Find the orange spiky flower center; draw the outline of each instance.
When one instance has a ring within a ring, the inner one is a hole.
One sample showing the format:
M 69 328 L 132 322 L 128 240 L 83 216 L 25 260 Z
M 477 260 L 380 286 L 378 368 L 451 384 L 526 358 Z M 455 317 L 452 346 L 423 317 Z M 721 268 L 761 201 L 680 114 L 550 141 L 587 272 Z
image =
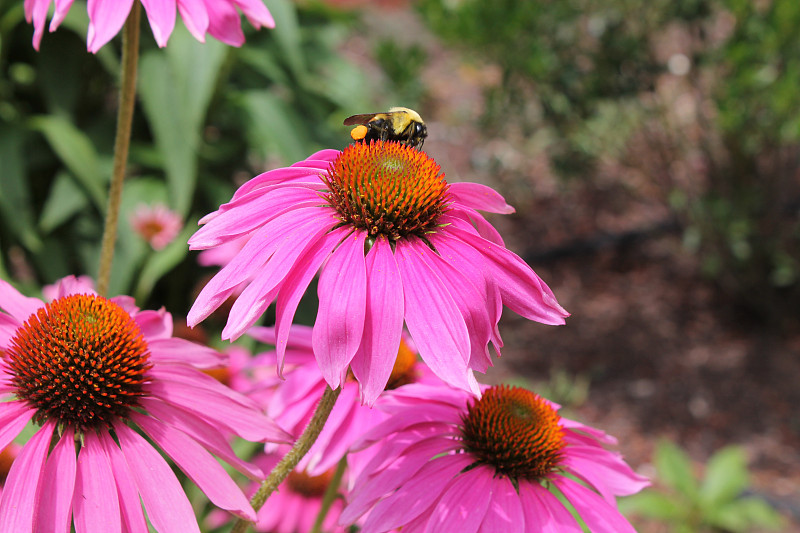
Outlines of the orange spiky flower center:
M 334 471 L 332 469 L 314 477 L 303 471 L 291 471 L 287 477 L 286 481 L 290 489 L 294 492 L 310 498 L 315 497 L 322 497 L 333 478 Z
M 563 432 L 558 413 L 551 405 L 538 395 L 519 387 L 497 386 L 486 390 L 481 399 L 471 402 L 463 419 L 461 431 L 465 449 L 482 463 L 493 467 L 497 473 L 515 479 L 537 480 L 557 468 L 561 459 L 564 445 Z
M 137 406 L 150 368 L 148 347 L 138 326 L 128 313 L 115 303 L 97 295 L 70 295 L 56 300 L 37 311 L 20 327 L 10 343 L 6 356 L 17 396 L 26 401 L 37 410 L 35 421 L 39 423 L 51 419 L 80 431 L 104 427 L 109 428 L 115 419 L 127 416 L 131 408 Z
M 401 338 L 400 348 L 387 384 L 384 390 L 392 390 L 400 387 L 404 385 L 416 382 L 418 376 L 416 369 L 417 358 L 416 354 L 405 341 Z
M 338 212 L 341 222 L 366 231 L 370 237 L 385 236 L 393 241 L 410 236 L 423 237 L 436 229 L 439 216 L 447 210 L 448 185 L 438 164 L 425 153 L 399 142 L 372 141 L 368 143 L 355 143 L 349 146 L 332 162 L 327 175 L 322 177 L 329 189 L 326 195 L 327 202 Z

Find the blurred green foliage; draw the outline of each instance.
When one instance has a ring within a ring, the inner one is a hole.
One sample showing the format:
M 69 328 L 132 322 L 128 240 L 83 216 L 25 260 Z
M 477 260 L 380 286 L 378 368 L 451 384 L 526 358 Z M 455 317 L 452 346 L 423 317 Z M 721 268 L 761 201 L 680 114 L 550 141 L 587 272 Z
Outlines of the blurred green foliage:
M 756 529 L 779 529 L 783 522 L 778 513 L 763 500 L 757 497 L 744 495 L 749 485 L 749 477 L 744 451 L 735 445 L 718 450 L 709 460 L 703 477 L 699 478 L 694 475 L 689 457 L 680 448 L 668 441 L 660 441 L 655 453 L 658 486 L 621 500 L 620 508 L 627 515 L 653 519 L 670 525 L 670 531 L 677 533 L 730 532 L 735 533 L 752 531 Z
M 794 0 L 751 1 L 747 0 L 669 0 L 538 1 L 420 0 L 419 11 L 435 32 L 471 55 L 500 67 L 502 81 L 487 90 L 486 131 L 489 137 L 517 135 L 540 140 L 532 146 L 543 146 L 553 169 L 562 177 L 592 179 L 601 159 L 626 165 L 626 142 L 636 134 L 652 130 L 645 153 L 637 153 L 634 159 L 651 161 L 643 166 L 656 187 L 666 188 L 675 215 L 683 224 L 687 243 L 698 254 L 701 270 L 735 303 L 766 322 L 779 322 L 800 304 L 800 106 L 800 31 L 800 4 Z M 683 97 L 692 99 L 698 115 L 694 124 L 677 122 L 658 88 L 659 80 L 669 76 L 686 76 L 690 88 Z M 655 50 L 674 37 L 674 28 L 680 27 L 690 71 L 672 75 Z M 697 173 L 687 183 L 672 174 L 677 162 Z M 662 174 L 670 176 L 665 187 Z
M 268 5 L 276 21 L 276 29 L 256 32 L 247 26 L 247 45 L 237 50 L 209 38 L 206 44 L 197 43 L 179 23 L 165 50 L 155 47 L 147 21 L 143 19 L 137 106 L 110 293 L 134 293 L 143 305 L 148 305 L 147 297 L 156 289 L 149 306 L 167 305 L 172 310 L 187 310 L 199 269 L 187 251 L 186 240 L 196 228 L 196 220 L 230 198 L 237 185 L 273 165 L 293 163 L 324 147 L 342 148 L 349 138 L 340 121 L 349 113 L 362 111 L 367 86 L 359 68 L 341 56 L 337 50 L 355 19 L 351 15 L 328 12 L 324 5 L 312 4 L 300 7 L 288 0 L 271 0 Z M 39 53 L 31 47 L 32 27 L 24 21 L 22 0 L 3 3 L 0 9 L 0 240 L 1 268 L 30 290 L 69 274 L 96 273 L 114 137 L 118 40 L 113 41 L 94 56 L 85 51 L 86 7 L 76 2 L 59 31 L 46 33 Z M 163 203 L 182 216 L 187 227 L 171 246 L 156 253 L 129 227 L 129 216 L 139 203 Z

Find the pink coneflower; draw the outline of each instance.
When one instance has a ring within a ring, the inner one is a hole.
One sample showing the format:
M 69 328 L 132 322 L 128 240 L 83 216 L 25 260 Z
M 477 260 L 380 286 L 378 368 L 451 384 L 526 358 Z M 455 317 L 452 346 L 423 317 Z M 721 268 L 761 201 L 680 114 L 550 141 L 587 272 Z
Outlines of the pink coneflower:
M 274 20 L 262 0 L 180 0 L 170 2 L 142 0 L 155 40 L 160 47 L 165 47 L 176 23 L 176 8 L 187 28 L 198 41 L 204 42 L 207 33 L 224 43 L 235 46 L 241 46 L 245 39 L 242 31 L 239 10 L 243 13 L 255 28 L 274 27 Z M 89 26 L 87 40 L 87 49 L 94 54 L 118 33 L 124 24 L 135 0 L 116 0 L 112 1 L 88 0 Z M 33 47 L 38 51 L 46 23 L 51 0 L 26 0 L 24 5 L 26 20 L 34 25 Z M 72 0 L 55 0 L 55 11 L 48 30 L 52 33 L 64 19 L 72 4 Z
M 198 370 L 223 364 L 225 358 L 211 349 L 171 336 L 172 320 L 167 312 L 138 310 L 130 297 L 102 298 L 73 278 L 66 278 L 51 304 L 21 295 L 3 280 L 0 284 L 0 342 L 0 450 L 10 443 L 31 420 L 41 427 L 24 445 L 10 468 L 0 503 L 0 533 L 15 533 L 35 531 L 69 532 L 72 522 L 76 531 L 147 531 L 140 498 L 154 527 L 162 533 L 198 531 L 194 512 L 168 462 L 134 428 L 142 430 L 218 506 L 249 520 L 256 516 L 247 499 L 210 452 L 257 480 L 263 472 L 236 457 L 226 439 L 232 433 L 254 441 L 272 440 L 285 441 L 289 438 L 249 400 Z
M 326 386 L 312 351 L 312 328 L 294 325 L 291 330 L 285 357 L 284 381 L 276 377 L 276 356 L 274 351 L 259 354 L 248 364 L 241 368 L 252 375 L 252 386 L 246 394 L 264 406 L 268 415 L 295 437 L 299 437 L 307 425 Z M 342 391 L 325 425 L 314 444 L 297 466 L 312 475 L 318 475 L 333 468 L 348 452 L 351 445 L 369 429 L 387 417 L 381 410 L 368 408 L 360 400 L 359 384 L 351 378 L 343 382 Z M 404 339 L 400 345 L 386 390 L 395 390 L 406 384 L 418 382 L 431 383 L 440 383 L 417 358 L 416 353 Z M 247 334 L 266 344 L 275 344 L 275 328 L 254 327 Z M 267 445 L 270 450 L 275 446 Z
M 384 389 L 394 362 L 404 321 L 425 363 L 444 381 L 477 393 L 477 384 L 471 370 L 485 371 L 491 363 L 488 345 L 502 346 L 496 326 L 504 304 L 522 316 L 548 324 L 563 324 L 566 314 L 549 289 L 521 258 L 506 249 L 496 231 L 475 209 L 504 213 L 513 211 L 498 194 L 488 187 L 472 183 L 447 184 L 437 164 L 424 153 L 399 143 L 352 144 L 342 152 L 326 149 L 288 168 L 266 172 L 241 186 L 230 202 L 200 221 L 205 224 L 189 241 L 191 249 L 207 249 L 251 233 L 250 241 L 203 289 L 189 313 L 188 324 L 196 325 L 223 303 L 245 279 L 253 278 L 232 307 L 222 338 L 235 339 L 244 333 L 276 299 L 277 356 L 282 367 L 288 332 L 301 296 L 319 269 L 319 308 L 312 338 L 313 349 L 326 382 L 334 389 L 343 381 L 349 367 L 362 386 L 364 398 L 369 403 Z
M 163 205 L 159 204 L 152 206 L 140 204 L 131 216 L 130 223 L 135 232 L 151 246 L 154 250 L 158 251 L 163 249 L 174 240 L 183 227 L 182 219 L 179 215 Z
M 593 533 L 634 533 L 634 529 L 617 510 L 614 496 L 633 494 L 649 484 L 647 480 L 633 472 L 619 454 L 603 449 L 602 444 L 616 443 L 613 438 L 598 430 L 558 416 L 554 405 L 533 393 L 517 387 L 499 386 L 486 389 L 479 400 L 461 391 L 412 384 L 392 396 L 392 405 L 383 405 L 393 416 L 366 436 L 365 444 L 380 442 L 379 450 L 355 482 L 348 504 L 339 522 L 347 525 L 367 513 L 362 531 L 366 533 L 383 532 L 401 528 L 404 533 L 431 531 L 469 533 L 482 532 L 531 533 L 580 533 L 582 529 L 569 510 L 554 494 L 557 489 Z

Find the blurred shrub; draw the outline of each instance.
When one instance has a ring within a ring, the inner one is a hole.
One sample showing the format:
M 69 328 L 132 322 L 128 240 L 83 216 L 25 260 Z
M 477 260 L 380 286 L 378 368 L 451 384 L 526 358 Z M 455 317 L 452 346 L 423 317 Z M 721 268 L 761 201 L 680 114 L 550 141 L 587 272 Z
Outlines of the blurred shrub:
M 757 497 L 744 495 L 749 485 L 749 477 L 744 452 L 740 447 L 731 446 L 721 449 L 712 456 L 706 466 L 704 478 L 698 478 L 693 474 L 691 462 L 685 452 L 669 441 L 661 441 L 657 447 L 654 460 L 657 471 L 657 486 L 620 501 L 620 507 L 625 515 L 651 519 L 668 524 L 671 532 L 680 533 L 725 532 L 748 532 L 757 529 L 779 529 L 783 522 L 779 514 L 763 500 Z
M 179 23 L 166 49 L 157 48 L 144 21 L 138 81 L 139 90 L 119 236 L 110 293 L 132 293 L 142 299 L 157 289 L 150 306 L 167 305 L 172 309 L 187 309 L 192 286 L 201 275 L 193 256 L 189 258 L 185 239 L 196 229 L 196 219 L 228 200 L 237 185 L 271 166 L 297 161 L 324 147 L 343 147 L 349 138 L 340 120 L 364 101 L 366 86 L 358 68 L 342 58 L 337 49 L 354 19 L 347 14 L 333 16 L 318 4 L 300 8 L 288 0 L 271 0 L 269 7 L 276 21 L 275 30 L 248 31 L 246 45 L 238 50 L 209 38 L 206 44 L 197 43 Z M 115 40 L 94 56 L 86 52 L 85 38 L 88 21 L 83 6 L 74 6 L 58 32 L 46 34 L 39 54 L 31 48 L 32 27 L 24 21 L 22 0 L 0 3 L 0 249 L 2 269 L 31 288 L 68 274 L 96 272 L 114 134 L 118 58 Z M 180 213 L 188 226 L 172 245 L 155 254 L 129 227 L 128 214 L 141 203 L 161 202 Z
M 433 29 L 445 39 L 501 67 L 502 81 L 486 93 L 486 131 L 489 137 L 538 139 L 527 146 L 544 147 L 551 167 L 563 178 L 595 176 L 601 158 L 618 171 L 628 165 L 645 174 L 663 193 L 662 199 L 683 223 L 687 243 L 698 255 L 701 269 L 736 304 L 766 322 L 783 321 L 800 302 L 800 106 L 797 94 L 800 78 L 800 4 L 794 0 L 745 1 L 682 0 L 678 1 L 602 0 L 535 1 L 421 0 L 418 8 Z M 663 57 L 664 44 L 677 34 L 682 36 L 688 72 L 670 73 Z M 689 122 L 676 116 L 679 99 L 691 100 L 695 115 Z M 625 145 L 636 136 L 647 138 L 645 145 Z

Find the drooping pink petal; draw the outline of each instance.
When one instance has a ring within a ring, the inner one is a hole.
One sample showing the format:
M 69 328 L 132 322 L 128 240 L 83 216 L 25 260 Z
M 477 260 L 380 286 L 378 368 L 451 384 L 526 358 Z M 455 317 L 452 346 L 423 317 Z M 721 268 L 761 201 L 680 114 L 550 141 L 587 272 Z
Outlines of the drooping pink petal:
M 484 211 L 503 214 L 510 214 L 515 212 L 515 209 L 507 203 L 503 197 L 493 189 L 487 186 L 478 183 L 460 182 L 449 183 L 448 192 L 458 203 L 471 208 Z
M 323 186 L 320 177 L 320 167 L 313 165 L 306 165 L 307 161 L 301 161 L 287 168 L 274 169 L 260 174 L 244 183 L 233 195 L 231 202 L 220 207 L 223 211 L 237 202 L 255 191 L 259 191 L 263 193 L 277 191 L 283 187 L 294 186 L 304 187 L 314 190 L 321 190 Z M 199 221 L 204 224 L 208 215 Z M 330 162 L 324 162 L 326 169 Z
M 299 325 L 293 325 L 290 329 L 290 334 L 288 340 L 288 347 L 295 348 L 304 352 L 310 352 L 312 349 L 312 328 L 307 326 Z M 277 333 L 275 327 L 265 327 L 257 326 L 248 330 L 248 335 L 262 343 L 275 346 L 277 343 Z
M 50 23 L 49 28 L 49 32 L 54 32 L 64 19 L 72 4 L 74 0 L 55 0 L 55 11 Z
M 321 237 L 313 246 L 308 249 L 299 257 L 295 267 L 287 276 L 282 287 L 277 296 L 275 329 L 277 333 L 276 348 L 278 373 L 282 372 L 285 354 L 292 321 L 301 297 L 316 273 L 344 236 L 341 230 L 334 230 Z
M 36 411 L 29 406 L 26 401 L 9 401 L 0 403 L 0 450 L 2 450 L 11 443 L 24 428 L 33 417 Z
M 173 333 L 173 322 L 170 314 L 163 308 L 157 311 L 153 310 L 140 311 L 136 314 L 135 320 L 141 332 L 149 344 L 153 342 L 157 339 L 164 339 L 171 338 Z
M 139 493 L 129 467 L 121 450 L 108 433 L 102 432 L 98 435 L 109 459 L 117 491 L 123 528 L 128 533 L 143 533 L 149 531 L 139 497 Z
M 544 533 L 581 533 L 582 529 L 567 508 L 550 492 L 536 482 L 520 481 L 519 486 L 519 496 L 523 503 L 522 507 L 525 521 L 526 531 L 540 531 Z
M 77 466 L 75 449 L 74 430 L 68 426 L 53 449 L 47 461 L 43 475 L 38 512 L 36 519 L 35 531 L 42 533 L 62 533 L 69 530 L 72 516 L 72 504 L 76 481 Z
M 21 324 L 25 322 L 28 318 L 40 308 L 44 306 L 43 302 L 35 298 L 30 298 L 23 295 L 7 282 L 0 278 L 0 300 L 3 309 Z
M 509 533 L 524 533 L 530 530 L 526 529 L 525 517 L 520 497 L 510 480 L 504 476 L 493 477 L 492 482 L 490 503 L 478 533 L 494 533 L 498 532 Z
M 242 11 L 254 27 L 258 29 L 262 27 L 273 28 L 275 27 L 274 19 L 262 0 L 234 0 L 234 2 Z
M 234 452 L 224 435 L 218 429 L 192 414 L 184 410 L 169 405 L 153 398 L 142 398 L 140 401 L 145 411 L 166 423 L 180 430 L 190 436 L 199 443 L 242 473 L 253 479 L 263 479 L 263 472 L 258 467 L 240 459 Z
M 635 494 L 651 484 L 645 477 L 636 474 L 624 461 L 621 455 L 604 449 L 584 446 L 569 446 L 561 463 L 574 474 L 586 481 L 596 489 L 610 505 L 616 505 L 615 496 L 622 496 Z
M 287 442 L 292 438 L 276 425 L 271 419 L 259 414 L 252 409 L 230 399 L 216 392 L 205 389 L 199 391 L 190 385 L 177 382 L 165 383 L 161 381 L 154 381 L 145 387 L 153 395 L 173 405 L 189 411 L 200 417 L 222 425 L 247 440 L 256 441 Z
M 222 354 L 208 347 L 204 346 L 179 338 L 167 338 L 163 339 L 148 340 L 148 345 L 152 360 L 160 363 L 173 364 L 183 364 L 205 369 L 218 367 L 225 363 L 227 358 Z
M 460 312 L 450 293 L 435 273 L 423 262 L 418 260 L 418 255 L 429 249 L 423 243 L 414 241 L 397 242 L 395 255 L 403 283 L 406 324 L 422 358 L 439 378 L 452 385 L 467 390 L 471 389 L 467 377 L 467 364 L 470 353 L 469 334 Z
M 208 497 L 216 505 L 250 521 L 254 521 L 257 516 L 245 496 L 218 462 L 199 444 L 182 432 L 147 416 L 133 412 L 131 416 L 150 437 Z
M 37 51 L 39 50 L 42 37 L 46 23 L 47 14 L 50 4 L 50 0 L 34 0 L 31 2 L 25 1 L 25 8 L 26 18 L 30 23 L 32 20 L 34 27 L 33 46 Z
M 215 1 L 216 0 L 203 0 L 208 14 L 209 20 L 208 33 L 218 40 L 226 44 L 239 47 L 244 43 L 245 37 L 241 27 L 241 17 L 232 3 Z
M 336 389 L 345 377 L 348 366 L 360 345 L 364 329 L 366 290 L 366 270 L 364 254 L 364 244 L 366 236 L 365 232 L 357 232 L 344 239 L 332 255 L 321 274 L 318 287 L 319 305 L 317 316 L 312 335 L 312 342 L 321 373 L 331 388 Z
M 3 487 L 3 493 L 0 499 L 0 533 L 15 533 L 32 531 L 36 510 L 37 494 L 43 473 L 51 439 L 55 426 L 53 422 L 48 422 L 29 439 L 13 462 Z
M 199 529 L 191 506 L 180 484 L 167 463 L 151 445 L 127 426 L 119 422 L 114 424 L 122 451 L 145 507 L 150 521 L 159 533 L 199 533 Z
M 121 519 L 117 488 L 113 477 L 110 461 L 101 442 L 95 432 L 86 432 L 83 437 L 84 441 L 78 456 L 73 499 L 74 524 L 76 533 L 92 533 L 98 531 L 113 533 L 122 531 Z
M 478 466 L 455 477 L 451 483 L 444 491 L 427 521 L 427 529 L 434 531 L 443 531 L 448 528 L 455 528 L 461 533 L 476 533 L 480 527 L 492 498 L 491 492 L 493 472 L 486 466 Z
M 88 0 L 87 8 L 90 20 L 87 38 L 87 48 L 89 52 L 95 53 L 118 33 L 124 24 L 133 4 L 133 0 Z
M 439 458 L 426 464 L 415 476 L 394 493 L 378 503 L 373 509 L 368 516 L 363 529 L 367 530 L 388 531 L 395 529 L 410 521 L 435 504 L 444 487 L 451 482 L 452 478 L 460 471 L 471 463 L 471 459 L 460 455 L 454 455 Z M 340 518 L 340 523 L 345 524 L 344 520 Z
M 355 356 L 351 362 L 353 373 L 359 382 L 362 402 L 371 407 L 386 386 L 396 359 L 401 339 L 404 313 L 402 280 L 395 259 L 387 239 L 379 236 L 366 258 L 366 309 L 363 339 Z
M 549 478 L 564 495 L 575 508 L 589 529 L 594 533 L 636 533 L 634 528 L 630 524 L 619 512 L 615 507 L 610 505 L 597 494 L 591 490 L 565 476 L 550 476 Z
M 209 23 L 208 13 L 203 2 L 194 0 L 177 0 L 178 11 L 185 25 L 191 34 L 201 43 L 205 43 L 205 35 L 207 31 Z
M 140 0 L 146 11 L 148 20 L 152 30 L 155 39 L 158 46 L 163 48 L 166 44 L 175 26 L 176 12 L 176 0 Z

